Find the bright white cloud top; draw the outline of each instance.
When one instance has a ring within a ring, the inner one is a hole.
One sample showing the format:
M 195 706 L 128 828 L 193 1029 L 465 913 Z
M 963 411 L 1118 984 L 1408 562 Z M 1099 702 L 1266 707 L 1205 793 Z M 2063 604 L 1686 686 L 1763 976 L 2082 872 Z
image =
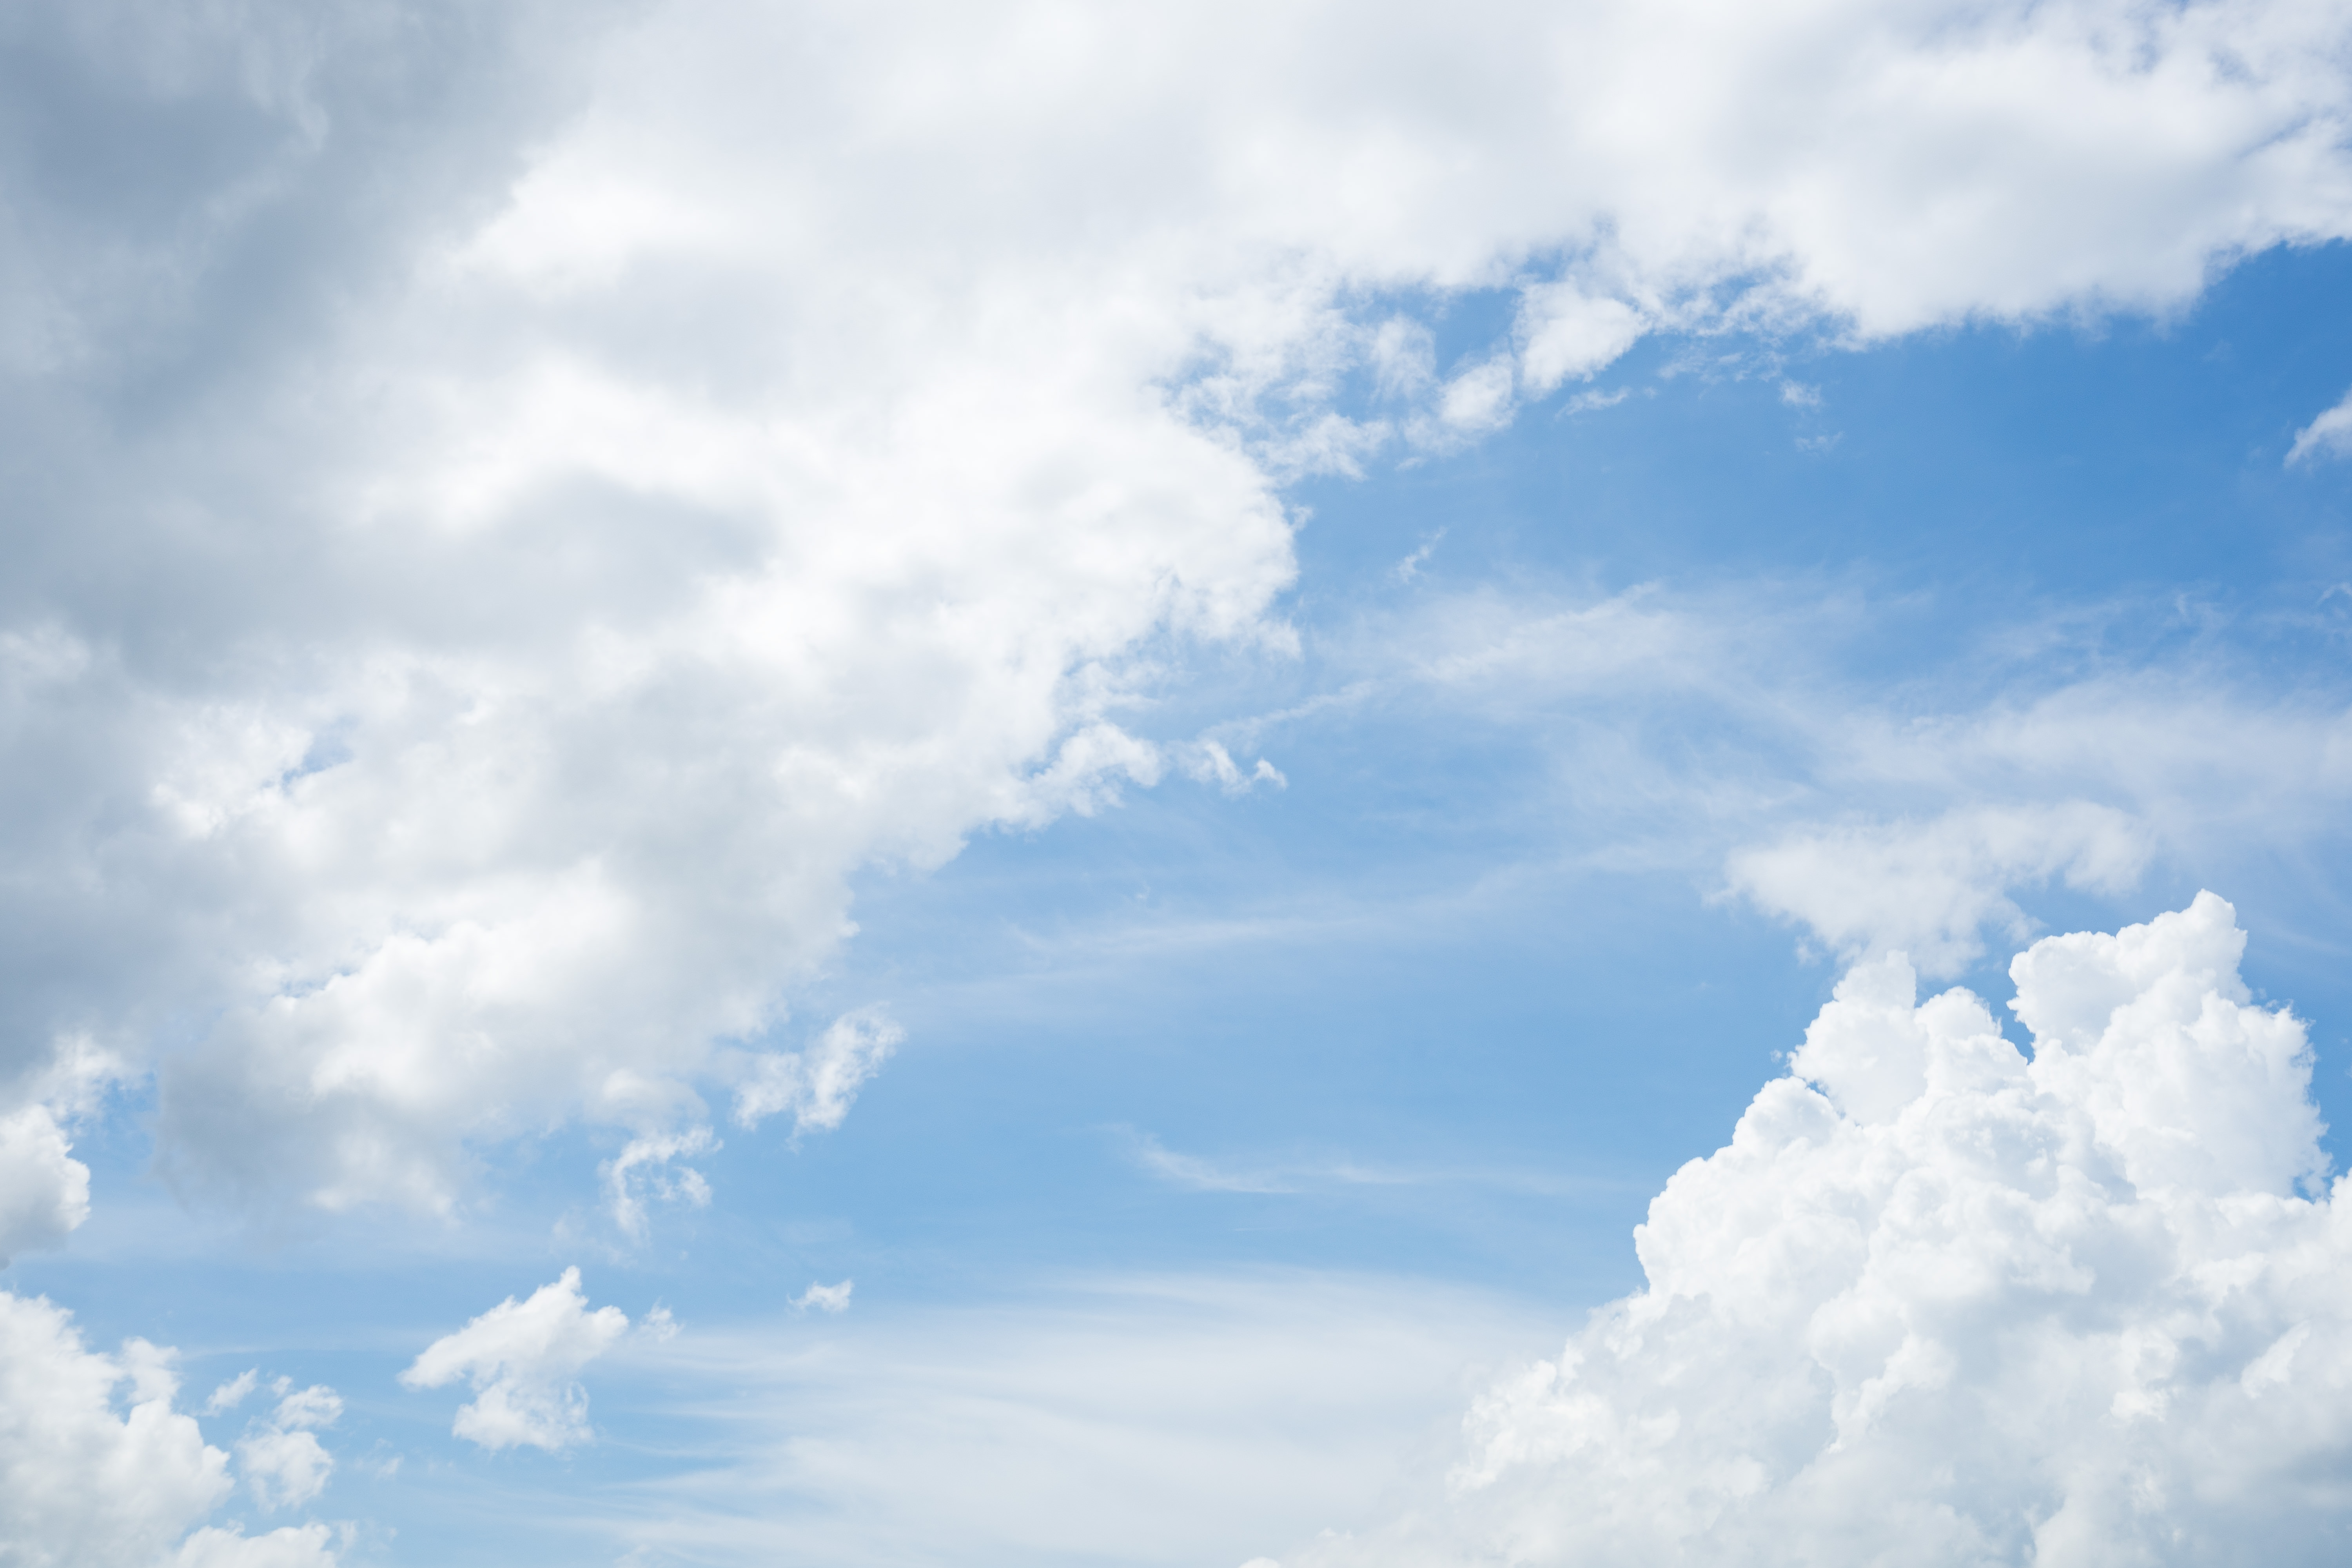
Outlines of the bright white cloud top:
M 235 1488 L 227 1454 L 205 1443 L 194 1418 L 173 1408 L 178 1387 L 170 1352 L 133 1339 L 114 1357 L 88 1350 L 67 1313 L 48 1301 L 0 1292 L 0 1550 L 12 1563 L 98 1568 L 151 1568 L 166 1562 L 190 1568 L 319 1568 L 334 1561 L 325 1525 L 287 1526 L 253 1538 L 205 1522 Z M 242 1463 L 256 1487 L 297 1502 L 316 1494 L 331 1465 L 307 1428 L 332 1422 L 336 1399 L 331 1391 L 313 1388 L 288 1399 L 272 1430 L 281 1441 L 245 1455 Z M 117 1411 L 115 1391 L 129 1384 L 128 1408 Z
M 1301 1562 L 1722 1563 L 2319 1563 L 2332 1560 L 2352 1507 L 2341 1479 L 2352 1451 L 2352 1188 L 2326 1183 L 2304 1022 L 2252 1001 L 2238 974 L 2245 940 L 2228 904 L 2208 892 L 2186 910 L 2119 932 L 2046 938 L 2015 959 L 2016 1013 L 2033 1035 L 2031 1058 L 2007 1041 L 1979 999 L 1959 988 L 1918 1003 L 1910 963 L 1894 953 L 1851 971 L 1780 1078 L 1759 1092 L 1727 1146 L 1678 1172 L 1635 1235 L 1648 1289 L 1601 1310 L 1566 1350 L 1484 1398 L 1470 1418 L 1453 1521 L 1307 1552 Z

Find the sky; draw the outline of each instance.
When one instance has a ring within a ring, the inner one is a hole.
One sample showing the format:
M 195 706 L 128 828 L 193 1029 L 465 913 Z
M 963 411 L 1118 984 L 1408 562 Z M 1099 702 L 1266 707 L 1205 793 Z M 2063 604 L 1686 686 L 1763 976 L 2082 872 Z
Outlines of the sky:
M 2352 1189 L 2340 1188 L 2352 1078 L 2352 16 L 2301 0 L 1184 5 L 32 0 L 0 24 L 0 1563 L 104 1568 L 1114 1564 L 1278 1568 L 1654 1563 L 2333 1563 L 2352 1530 Z

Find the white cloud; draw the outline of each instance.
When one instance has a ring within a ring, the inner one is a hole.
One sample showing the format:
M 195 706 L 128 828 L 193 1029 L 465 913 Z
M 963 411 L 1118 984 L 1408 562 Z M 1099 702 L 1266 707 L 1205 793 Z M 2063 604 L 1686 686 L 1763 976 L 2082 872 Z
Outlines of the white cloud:
M 1933 976 L 1953 974 L 1982 952 L 1981 930 L 1992 924 L 2015 938 L 2029 934 L 2025 915 L 2007 895 L 2014 889 L 2056 879 L 2072 887 L 2118 895 L 2136 884 L 2151 851 L 2149 832 L 2128 815 L 2109 806 L 2071 801 L 2058 805 L 1958 809 L 1928 821 L 1801 830 L 1767 846 L 1734 851 L 1726 868 L 1730 888 L 1776 914 L 1802 921 L 1845 959 L 1902 949 Z
M 173 1408 L 178 1386 L 171 1352 L 132 1339 L 113 1357 L 87 1349 L 68 1313 L 45 1300 L 0 1291 L 0 1558 L 32 1568 L 149 1568 L 164 1560 L 205 1568 L 331 1568 L 335 1559 L 324 1526 L 290 1527 L 256 1537 L 202 1525 L 231 1489 L 226 1454 L 205 1443 L 194 1418 Z M 118 1409 L 118 1391 L 128 1386 L 127 1406 Z
M 281 1400 L 268 1417 L 257 1422 L 236 1447 L 238 1464 L 258 1505 L 273 1510 L 302 1505 L 320 1494 L 334 1468 L 334 1460 L 315 1435 L 316 1429 L 332 1425 L 342 1414 L 342 1403 L 336 1392 L 320 1384 L 288 1392 L 281 1381 Z
M 237 1407 L 256 1388 L 258 1377 L 258 1369 L 250 1369 L 217 1386 L 203 1405 L 203 1413 L 209 1415 L 221 1414 Z
M 1200 5 L 1118 28 L 1065 7 L 899 5 L 832 16 L 815 49 L 774 8 L 725 0 L 499 12 L 417 0 L 280 23 L 237 6 L 153 18 L 56 4 L 11 9 L 5 70 L 44 73 L 5 148 L 20 203 L 0 241 L 0 410 L 10 471 L 39 476 L 46 527 L 15 531 L 0 563 L 0 731 L 46 764 L 5 782 L 0 837 L 0 1078 L 84 1026 L 143 1066 L 167 1019 L 217 1017 L 208 1040 L 162 1063 L 162 1167 L 184 1193 L 268 1205 L 459 1206 L 485 1149 L 575 1119 L 664 1137 L 603 1098 L 615 1074 L 696 1088 L 727 1080 L 720 1042 L 771 1028 L 849 933 L 849 879 L 872 862 L 935 867 L 975 832 L 1104 807 L 1164 767 L 1136 717 L 1160 656 L 1200 638 L 1285 644 L 1276 604 L 1295 571 L 1281 476 L 1360 464 L 1394 430 L 1467 438 L 1655 331 L 1810 322 L 1864 340 L 1962 320 L 2179 305 L 2228 258 L 2352 228 L 2340 14 L 2278 0 L 2148 8 L 2128 4 L 1557 6 L 1504 0 L 1427 13 Z M 1517 294 L 1516 325 L 1441 374 L 1424 321 L 1479 287 Z M 23 1234 L 51 1240 L 77 1210 L 63 1156 L 28 1122 Z M 127 151 L 101 167 L 62 123 L 112 125 Z M 1363 372 L 1393 408 L 1342 406 Z
M 1370 333 L 1366 352 L 1381 391 L 1390 398 L 1412 398 L 1429 386 L 1435 378 L 1435 354 L 1433 336 L 1425 324 L 1407 317 L 1392 316 L 1381 322 Z
M 2343 1223 L 2352 1187 L 2326 1185 L 2304 1023 L 2252 1003 L 2237 972 L 2243 942 L 2229 904 L 2204 893 L 2189 909 L 2119 932 L 2046 938 L 2015 960 L 2016 1012 L 2034 1036 L 2030 1058 L 2004 1038 L 1980 1000 L 1958 989 L 1920 1003 L 1900 954 L 1869 960 L 1845 977 L 1782 1078 L 1759 1091 L 1727 1146 L 1676 1173 L 1635 1235 L 1647 1288 L 1597 1312 L 1560 1355 L 1498 1384 L 1473 1408 L 1447 1507 L 1394 1527 L 1283 1555 L 1289 1564 L 1858 1562 L 2089 1563 L 2332 1561 L 2351 1504 L 2332 1480 L 2352 1452 L 2352 1234 Z
M 0 1118 L 0 1261 L 25 1248 L 58 1245 L 87 1217 L 89 1208 L 88 1167 L 69 1155 L 69 1142 L 49 1107 L 35 1104 Z
M 16 1100 L 12 1109 L 0 1110 L 0 1266 L 17 1251 L 58 1246 L 89 1216 L 89 1167 L 70 1156 L 69 1124 L 96 1111 L 110 1088 L 128 1074 L 121 1061 L 84 1035 L 71 1032 L 53 1039 L 47 1060 L 0 1089 L 0 1108 Z
M 1570 378 L 1588 379 L 1625 353 L 1642 336 L 1649 325 L 1639 311 L 1617 300 L 1588 298 L 1573 285 L 1554 284 L 1525 290 L 1517 330 L 1522 341 L 1522 370 L 1531 390 L 1539 395 L 1552 391 Z
M 862 1086 L 872 1079 L 904 1038 L 904 1030 L 880 1008 L 869 1007 L 840 1016 L 806 1051 L 761 1053 L 746 1058 L 744 1079 L 735 1090 L 734 1115 L 741 1126 L 753 1127 L 771 1116 L 790 1111 L 795 1134 L 811 1130 L 830 1131 L 841 1125 Z
M 672 1164 L 681 1157 L 707 1152 L 719 1146 L 708 1127 L 698 1127 L 677 1133 L 642 1136 L 631 1139 L 617 1156 L 600 1166 L 614 1223 L 632 1239 L 643 1240 L 647 1233 L 646 1200 L 651 1198 L 700 1207 L 709 1205 L 711 1194 L 707 1179 L 692 1167 Z
M 2327 457 L 2342 457 L 2352 453 L 2352 395 L 2347 395 L 2345 400 L 2320 415 L 2309 425 L 2298 431 L 2286 460 L 2291 465 Z
M 580 1369 L 612 1348 L 628 1330 L 628 1318 L 614 1306 L 588 1310 L 577 1268 L 519 1302 L 511 1297 L 427 1347 L 399 1378 L 409 1388 L 438 1388 L 464 1377 L 476 1392 L 476 1399 L 458 1407 L 453 1433 L 492 1450 L 524 1445 L 554 1451 L 589 1440 L 586 1394 L 576 1380 Z
M 834 1285 L 813 1283 L 798 1297 L 792 1299 L 790 1305 L 803 1310 L 814 1309 L 836 1315 L 846 1310 L 850 1304 L 854 1288 L 854 1280 L 845 1279 Z
M 1259 757 L 1245 773 L 1223 743 L 1214 740 L 1202 740 L 1192 746 L 1183 766 L 1187 775 L 1203 783 L 1214 782 L 1229 795 L 1246 795 L 1261 783 L 1269 784 L 1277 789 L 1287 788 L 1287 777 L 1265 758 Z
M 1509 361 L 1498 358 L 1465 370 L 1447 383 L 1437 404 L 1437 418 L 1450 435 L 1483 434 L 1507 424 L 1512 412 L 1514 373 Z

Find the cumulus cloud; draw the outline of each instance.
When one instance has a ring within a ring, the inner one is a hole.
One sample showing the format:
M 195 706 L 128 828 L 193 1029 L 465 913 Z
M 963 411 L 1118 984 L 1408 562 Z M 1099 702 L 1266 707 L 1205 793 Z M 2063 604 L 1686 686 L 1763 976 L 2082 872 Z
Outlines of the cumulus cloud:
M 2229 904 L 2209 893 L 2144 925 L 2042 940 L 2011 964 L 2031 1055 L 2008 1042 L 1981 1000 L 1961 989 L 1917 1001 L 1912 967 L 1899 953 L 1867 960 L 1846 975 L 1780 1079 L 1760 1090 L 1725 1148 L 1678 1171 L 1635 1233 L 1647 1288 L 1600 1310 L 1560 1355 L 1501 1384 L 1474 1407 L 1444 1514 L 1285 1557 L 1285 1563 L 1779 1563 L 1843 1562 L 2096 1563 L 2334 1561 L 2350 1502 L 2336 1481 L 2352 1449 L 2352 1189 L 2327 1182 L 2304 1022 L 2252 1000 L 2238 973 L 2244 942 Z
M 1295 573 L 1283 476 L 1360 466 L 1387 443 L 1465 441 L 1619 356 L 1644 331 L 1814 326 L 1859 341 L 1967 319 L 2178 306 L 2227 258 L 2352 231 L 2342 16 L 2287 2 L 1770 7 L 1707 1 L 1569 10 L 1517 0 L 1365 17 L 1311 5 L 1195 5 L 1119 25 L 1060 6 L 509 5 L 411 1 L 305 10 L 22 5 L 0 23 L 0 77 L 28 86 L 0 146 L 14 204 L 0 254 L 0 470 L 37 519 L 0 548 L 0 734 L 46 763 L 0 784 L 0 1079 L 31 1070 L 79 1029 L 150 1063 L 166 1019 L 217 1018 L 206 1040 L 162 1062 L 161 1167 L 185 1193 L 261 1204 L 459 1205 L 483 1149 L 575 1119 L 676 1137 L 605 1098 L 612 1081 L 730 1084 L 720 1045 L 769 1031 L 849 932 L 849 880 L 872 862 L 935 867 L 973 833 L 1103 807 L 1165 766 L 1139 719 L 1157 657 L 1204 638 L 1284 645 L 1277 602 Z M 55 1140 L 30 1117 L 11 1180 L 26 1245 L 58 1235 L 79 1203 Z M 1509 330 L 1440 364 L 1425 321 L 1472 288 L 1515 298 Z
M 629 1329 L 626 1314 L 612 1306 L 588 1310 L 576 1267 L 520 1302 L 511 1297 L 427 1347 L 398 1379 L 409 1388 L 437 1388 L 464 1378 L 477 1393 L 475 1399 L 458 1407 L 452 1432 L 491 1450 L 527 1445 L 553 1452 L 591 1439 L 587 1394 L 576 1380 L 579 1370 L 611 1349 Z
M 227 1454 L 205 1443 L 194 1418 L 173 1408 L 178 1387 L 171 1352 L 132 1339 L 114 1356 L 89 1350 L 68 1313 L 46 1300 L 0 1291 L 0 1558 L 32 1568 L 152 1568 L 163 1561 L 202 1568 L 332 1568 L 331 1533 L 322 1525 L 291 1526 L 255 1537 L 203 1523 L 232 1489 Z M 305 1390 L 289 1424 L 309 1423 L 328 1390 Z

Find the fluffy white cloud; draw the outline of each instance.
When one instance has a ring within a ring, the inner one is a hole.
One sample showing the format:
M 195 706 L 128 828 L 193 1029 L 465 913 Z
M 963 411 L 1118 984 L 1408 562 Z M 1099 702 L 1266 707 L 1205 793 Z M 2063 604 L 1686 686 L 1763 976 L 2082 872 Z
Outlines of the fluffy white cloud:
M 0 1291 L 0 1560 L 31 1568 L 152 1568 L 166 1561 L 202 1568 L 332 1568 L 331 1532 L 321 1525 L 293 1526 L 256 1537 L 202 1524 L 232 1489 L 227 1455 L 205 1443 L 194 1418 L 173 1409 L 177 1388 L 171 1352 L 133 1339 L 114 1357 L 87 1349 L 68 1313 L 47 1300 Z M 297 1399 L 327 1394 L 311 1389 Z
M 29 521 L 0 542 L 0 736 L 43 763 L 0 784 L 0 1075 L 39 1065 L 63 1036 L 92 1029 L 143 1060 L 169 1019 L 218 1017 L 208 1039 L 163 1065 L 163 1168 L 184 1189 L 265 1203 L 457 1205 L 480 1151 L 519 1132 L 585 1118 L 654 1142 L 690 1135 L 733 1041 L 766 1031 L 848 933 L 848 879 L 871 862 L 935 866 L 973 832 L 1100 806 L 1165 767 L 1131 713 L 1157 658 L 1197 638 L 1283 640 L 1273 607 L 1294 569 L 1277 481 L 1305 468 L 1348 468 L 1394 439 L 1463 440 L 1655 331 L 1810 321 L 1864 339 L 1961 319 L 2179 304 L 2227 257 L 2352 226 L 2341 14 L 2284 0 L 2205 4 L 1664 5 L 1568 8 L 1504 0 L 1425 12 L 1206 4 L 1118 20 L 1066 5 L 471 6 L 439 1 L 190 10 L 113 3 L 14 6 L 0 23 L 0 85 L 22 109 L 0 141 L 0 473 Z M 1517 291 L 1516 325 L 1460 364 L 1437 364 L 1410 302 L 1475 286 Z M 74 1202 L 36 1126 L 27 1225 L 49 1236 Z
M 577 1268 L 569 1268 L 560 1279 L 519 1302 L 511 1297 L 426 1348 L 399 1377 L 410 1388 L 438 1388 L 463 1377 L 476 1389 L 477 1398 L 458 1407 L 453 1433 L 491 1450 L 527 1445 L 554 1451 L 588 1440 L 593 1435 L 587 1420 L 587 1395 L 576 1380 L 580 1369 L 612 1348 L 629 1329 L 627 1316 L 613 1306 L 588 1310 Z
M 15 1083 L 0 1089 L 0 1265 L 18 1250 L 56 1246 L 82 1223 L 89 1212 L 89 1168 L 70 1155 L 69 1124 L 97 1109 L 109 1087 L 124 1073 L 121 1061 L 82 1036 L 69 1036 L 56 1041 L 51 1058 L 42 1069 L 16 1075 Z
M 237 1445 L 238 1464 L 256 1500 L 264 1509 L 273 1510 L 305 1504 L 323 1490 L 335 1462 L 316 1436 L 316 1429 L 333 1425 L 342 1413 L 341 1398 L 323 1384 L 291 1391 L 281 1379 L 279 1402 L 268 1417 L 257 1423 Z M 208 1409 L 236 1385 L 233 1383 L 215 1394 Z
M 2189 909 L 2119 932 L 2046 938 L 2015 960 L 2016 1011 L 2034 1037 L 2030 1058 L 2004 1038 L 1980 1000 L 1958 989 L 1920 1003 L 1901 955 L 1869 960 L 1847 975 L 1780 1079 L 1759 1093 L 1727 1147 L 1677 1172 L 1635 1235 L 1648 1288 L 1600 1311 L 1562 1353 L 1498 1386 L 1473 1410 L 1452 1508 L 1388 1531 L 1285 1555 L 1285 1563 L 2324 1563 L 2335 1560 L 2352 1502 L 2340 1484 L 2352 1434 L 2352 1188 L 2326 1184 L 2303 1022 L 2252 1002 L 2237 973 L 2244 940 L 2226 902 L 2203 893 Z

